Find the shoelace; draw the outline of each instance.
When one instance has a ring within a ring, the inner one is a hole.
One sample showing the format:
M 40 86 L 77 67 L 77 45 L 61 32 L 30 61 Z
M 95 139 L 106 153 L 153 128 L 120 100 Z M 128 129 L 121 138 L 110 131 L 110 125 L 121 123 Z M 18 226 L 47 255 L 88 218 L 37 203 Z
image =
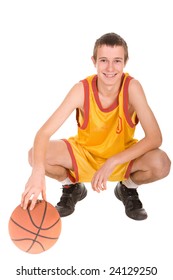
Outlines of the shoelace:
M 72 200 L 72 194 L 71 196 L 73 189 L 71 188 L 61 188 L 63 189 L 63 193 L 60 199 L 60 202 L 56 204 L 60 206 L 64 206 L 68 205 L 70 206 L 71 204 L 69 200 Z
M 139 199 L 137 191 L 134 189 L 129 189 L 125 188 L 124 191 L 124 195 L 126 202 L 126 207 L 132 210 L 138 209 L 142 208 L 142 204 L 140 200 Z
M 138 197 L 139 196 L 129 196 L 126 201 L 126 207 L 129 209 L 133 210 L 142 208 L 142 204 Z

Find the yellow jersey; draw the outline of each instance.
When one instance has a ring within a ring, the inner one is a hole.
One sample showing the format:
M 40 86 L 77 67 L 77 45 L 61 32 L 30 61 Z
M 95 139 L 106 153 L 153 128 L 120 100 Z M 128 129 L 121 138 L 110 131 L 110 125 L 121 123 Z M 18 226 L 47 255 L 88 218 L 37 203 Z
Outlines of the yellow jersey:
M 92 75 L 81 81 L 83 83 L 84 91 L 84 112 L 77 108 L 76 116 L 78 127 L 78 132 L 76 136 L 71 137 L 67 140 L 63 139 L 66 143 L 71 156 L 74 170 L 69 170 L 69 177 L 74 182 L 90 182 L 94 174 L 108 158 L 128 148 L 138 141 L 134 138 L 134 134 L 136 125 L 138 122 L 137 114 L 134 112 L 133 116 L 130 116 L 128 110 L 128 87 L 129 83 L 132 78 L 128 73 L 124 73 L 122 77 L 122 81 L 119 93 L 116 100 L 107 108 L 103 108 L 100 101 L 97 86 L 97 75 Z M 108 181 L 120 181 L 128 178 L 130 173 L 132 162 L 129 162 L 116 166 Z

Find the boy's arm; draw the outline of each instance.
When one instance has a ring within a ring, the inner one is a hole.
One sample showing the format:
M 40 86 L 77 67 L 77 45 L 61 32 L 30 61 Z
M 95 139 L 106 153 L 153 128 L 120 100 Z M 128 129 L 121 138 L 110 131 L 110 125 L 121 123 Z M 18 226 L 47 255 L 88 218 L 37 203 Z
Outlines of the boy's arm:
M 26 209 L 29 200 L 32 195 L 32 203 L 30 208 L 33 209 L 35 205 L 37 198 L 41 192 L 43 199 L 46 199 L 45 175 L 45 162 L 46 152 L 50 137 L 56 132 L 70 115 L 76 108 L 83 108 L 84 98 L 84 92 L 82 83 L 78 83 L 73 87 L 67 95 L 62 103 L 44 124 L 39 130 L 36 135 L 34 141 L 33 150 L 32 169 L 32 173 L 26 185 L 25 190 L 22 195 L 21 206 Z
M 131 80 L 129 87 L 129 101 L 130 109 L 133 109 L 133 111 L 136 111 L 138 118 L 145 134 L 143 138 L 138 142 L 129 148 L 115 155 L 108 159 L 104 165 L 96 172 L 92 180 L 92 186 L 94 190 L 98 191 L 106 188 L 106 182 L 108 178 L 118 164 L 121 164 L 135 159 L 141 156 L 149 151 L 157 148 L 161 145 L 162 141 L 162 137 L 160 129 L 155 117 L 151 109 L 148 104 L 142 87 L 139 82 L 135 80 Z

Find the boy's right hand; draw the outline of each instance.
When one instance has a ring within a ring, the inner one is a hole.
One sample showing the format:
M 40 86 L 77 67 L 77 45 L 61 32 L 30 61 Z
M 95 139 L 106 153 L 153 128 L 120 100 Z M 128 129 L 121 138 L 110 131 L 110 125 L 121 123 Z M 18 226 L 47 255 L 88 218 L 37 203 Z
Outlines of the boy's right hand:
M 28 180 L 28 181 L 26 184 L 25 189 L 22 195 L 21 202 L 21 206 L 24 210 L 27 208 L 29 200 L 31 200 L 31 203 L 29 209 L 31 210 L 34 208 L 37 201 L 38 197 L 40 194 L 41 193 L 43 199 L 46 200 L 46 190 L 45 179 L 45 175 L 32 174 Z

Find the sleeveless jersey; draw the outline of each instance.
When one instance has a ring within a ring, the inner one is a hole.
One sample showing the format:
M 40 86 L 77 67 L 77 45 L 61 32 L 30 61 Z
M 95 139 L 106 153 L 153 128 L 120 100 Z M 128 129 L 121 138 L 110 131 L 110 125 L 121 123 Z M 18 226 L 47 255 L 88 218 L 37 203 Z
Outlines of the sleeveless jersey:
M 138 141 L 134 137 L 135 127 L 138 122 L 138 119 L 135 112 L 131 117 L 128 112 L 128 86 L 132 77 L 131 78 L 128 73 L 122 75 L 122 81 L 119 93 L 116 100 L 114 101 L 112 105 L 107 108 L 103 108 L 100 101 L 97 86 L 97 75 L 93 75 L 88 77 L 82 81 L 84 89 L 84 112 L 77 108 L 76 114 L 78 129 L 78 133 L 75 137 L 71 137 L 65 141 L 71 155 L 74 171 L 70 171 L 70 177 L 75 179 L 75 181 L 86 182 L 91 180 L 96 170 L 98 170 L 105 161 L 112 156 L 126 149 Z M 129 176 L 131 163 L 122 164 L 116 167 L 109 179 L 111 181 L 117 181 L 125 179 Z

